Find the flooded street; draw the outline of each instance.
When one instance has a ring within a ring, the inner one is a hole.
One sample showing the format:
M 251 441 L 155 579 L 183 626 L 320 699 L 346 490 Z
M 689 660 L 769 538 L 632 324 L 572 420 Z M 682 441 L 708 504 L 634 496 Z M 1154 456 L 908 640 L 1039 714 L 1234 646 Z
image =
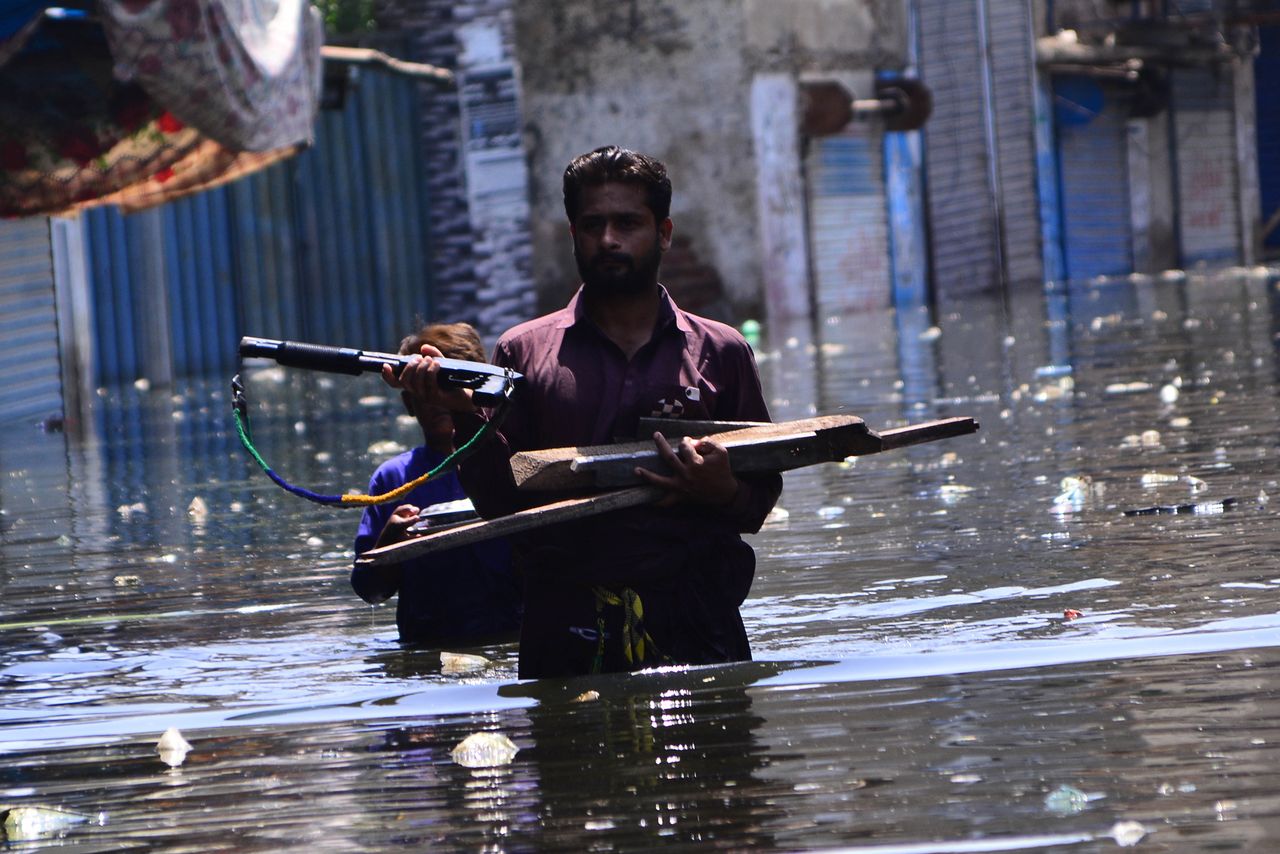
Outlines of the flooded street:
M 661 845 L 790 850 L 827 847 L 901 852 L 1042 850 L 1265 851 L 1280 845 L 1280 543 L 1274 522 L 1280 503 L 1280 293 L 1268 275 L 1238 273 L 1122 282 L 967 299 L 923 312 L 853 314 L 767 330 L 756 351 L 774 419 L 852 412 L 876 429 L 956 415 L 978 419 L 978 434 L 787 473 L 779 511 L 751 542 L 758 555 L 756 581 L 743 611 L 755 662 L 568 681 L 517 682 L 514 645 L 462 650 L 491 660 L 476 670 L 446 673 L 439 651 L 400 648 L 393 606 L 365 606 L 347 585 L 357 510 L 317 507 L 278 490 L 242 451 L 231 427 L 227 376 L 165 390 L 128 388 L 103 393 L 85 439 L 7 424 L 0 451 L 0 805 L 11 850 L 271 851 L 276 850 L 646 850 Z M 326 494 L 362 488 L 378 461 L 415 442 L 417 429 L 378 380 L 267 370 L 249 379 L 255 444 L 284 478 Z M 519 750 L 508 764 L 471 769 L 450 753 L 476 731 L 503 733 Z M 178 768 L 161 762 L 155 743 L 176 726 L 193 747 Z M 35 807 L 65 811 L 24 822 Z

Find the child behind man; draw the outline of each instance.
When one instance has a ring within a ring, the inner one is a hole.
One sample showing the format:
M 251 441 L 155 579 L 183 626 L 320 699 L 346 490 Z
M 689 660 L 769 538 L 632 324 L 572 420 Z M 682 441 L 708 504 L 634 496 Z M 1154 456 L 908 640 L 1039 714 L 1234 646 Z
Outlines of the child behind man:
M 351 577 L 352 588 L 365 601 L 375 605 L 398 593 L 397 624 L 401 642 L 437 645 L 444 642 L 476 642 L 501 639 L 519 630 L 520 591 L 511 566 L 510 552 L 505 540 L 489 540 L 386 567 L 354 566 Z M 466 498 L 455 472 L 451 471 L 412 490 L 399 506 L 381 505 L 366 507 L 355 541 L 355 554 L 402 540 L 423 507 Z M 408 395 L 402 394 L 403 403 L 422 428 L 424 444 L 383 463 L 370 478 L 369 494 L 384 493 L 429 472 L 453 451 L 453 423 L 448 410 L 432 408 L 416 413 Z M 484 347 L 475 329 L 466 323 L 427 325 L 401 342 L 399 354 L 417 354 L 425 343 L 437 348 L 448 358 L 484 362 Z

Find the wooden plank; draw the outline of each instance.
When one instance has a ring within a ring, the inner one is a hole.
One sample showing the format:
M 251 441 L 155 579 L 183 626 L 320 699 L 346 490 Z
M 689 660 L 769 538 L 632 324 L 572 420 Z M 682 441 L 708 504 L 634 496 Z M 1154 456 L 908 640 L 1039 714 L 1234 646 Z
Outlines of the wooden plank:
M 422 555 L 561 522 L 652 502 L 662 497 L 664 490 L 650 486 L 637 486 L 591 496 L 572 498 L 522 511 L 496 519 L 457 523 L 409 540 L 366 552 L 356 560 L 359 565 L 384 565 L 397 563 Z M 979 426 L 973 418 L 952 418 L 895 428 L 878 433 L 866 429 L 861 420 L 851 416 L 826 416 L 821 419 L 805 419 L 815 429 L 799 433 L 783 431 L 763 443 L 774 443 L 770 453 L 781 453 L 781 465 L 790 465 L 797 457 L 788 456 L 786 441 L 802 439 L 796 447 L 798 454 L 825 453 L 828 459 L 841 459 L 850 455 L 873 453 L 975 432 Z M 862 433 L 851 453 L 833 457 L 840 442 L 847 441 L 840 433 L 851 429 Z M 824 432 L 838 440 L 825 447 L 820 441 Z M 771 430 L 805 422 L 785 422 L 768 426 Z M 651 442 L 635 443 L 656 456 Z M 595 446 L 599 450 L 617 452 L 619 446 Z M 722 442 L 733 434 L 726 432 L 717 437 Z M 586 451 L 593 449 L 584 447 L 567 450 Z M 578 458 L 569 457 L 570 465 Z
M 978 422 L 970 417 L 954 417 L 884 430 L 878 432 L 882 445 L 881 452 L 917 444 L 974 433 L 980 428 Z
M 418 556 L 570 520 L 653 502 L 665 494 L 665 490 L 650 485 L 589 496 L 569 499 L 521 511 L 494 519 L 458 523 L 424 535 L 367 551 L 356 560 L 356 564 L 373 566 L 395 564 Z
M 854 453 L 874 453 L 880 449 L 880 439 L 855 415 L 831 415 L 808 419 L 759 425 L 715 434 L 716 441 L 728 448 L 732 469 L 737 472 L 782 471 L 819 462 L 842 459 Z M 642 482 L 632 471 L 638 466 L 662 473 L 669 471 L 651 440 L 610 445 L 584 446 L 523 452 L 512 455 L 511 466 L 516 485 L 521 489 L 546 491 L 627 486 Z

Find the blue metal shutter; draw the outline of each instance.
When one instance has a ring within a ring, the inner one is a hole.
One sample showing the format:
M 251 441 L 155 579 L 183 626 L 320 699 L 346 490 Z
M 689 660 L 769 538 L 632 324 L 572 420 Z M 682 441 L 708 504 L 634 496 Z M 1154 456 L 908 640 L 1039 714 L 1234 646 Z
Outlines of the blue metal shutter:
M 931 237 L 932 277 L 936 291 L 950 294 L 974 292 L 1000 283 L 999 251 L 984 110 L 985 69 L 980 53 L 979 12 L 974 0 L 919 0 L 920 71 L 922 80 L 933 92 L 933 113 L 924 127 L 927 207 Z
M 987 0 L 989 24 L 994 123 L 997 153 L 1003 255 L 1006 275 L 1011 282 L 1041 282 L 1044 276 L 1036 154 L 1034 88 L 1036 81 L 1034 62 L 1034 43 L 1030 4 L 1023 0 Z
M 60 416 L 63 410 L 57 321 L 48 219 L 41 217 L 0 222 L 0 422 L 22 419 L 38 420 L 50 416 Z
M 1054 110 L 1061 118 L 1057 125 L 1064 264 L 1066 278 L 1079 280 L 1099 275 L 1127 274 L 1132 271 L 1132 227 L 1129 194 L 1127 142 L 1127 108 L 1118 90 L 1102 86 L 1087 77 L 1061 76 L 1053 79 Z M 1096 93 L 1097 101 L 1088 101 L 1080 93 Z
M 1280 26 L 1260 27 L 1260 51 L 1254 62 L 1256 108 L 1257 148 L 1261 202 L 1261 220 L 1264 228 L 1273 216 L 1280 217 Z M 1280 249 L 1280 222 L 1264 236 L 1264 246 L 1271 250 Z
M 1176 70 L 1173 74 L 1173 121 L 1176 143 L 1178 218 L 1183 265 L 1189 265 L 1201 261 L 1224 261 L 1238 258 L 1241 244 L 1239 209 L 1236 201 L 1238 184 L 1234 113 L 1234 91 L 1231 70 Z
M 341 111 L 325 112 L 318 118 L 314 146 L 297 156 L 234 183 L 128 217 L 109 207 L 84 214 L 87 264 L 95 308 L 95 385 L 224 373 L 234 368 L 241 333 L 375 349 L 392 349 L 414 325 L 415 316 L 430 317 L 430 275 L 425 182 L 419 162 L 415 81 L 376 71 L 365 71 Z
M 880 131 L 870 124 L 853 122 L 839 134 L 811 140 L 807 166 L 811 268 L 815 286 L 815 307 L 821 317 L 862 309 L 887 307 L 891 302 L 891 269 Z

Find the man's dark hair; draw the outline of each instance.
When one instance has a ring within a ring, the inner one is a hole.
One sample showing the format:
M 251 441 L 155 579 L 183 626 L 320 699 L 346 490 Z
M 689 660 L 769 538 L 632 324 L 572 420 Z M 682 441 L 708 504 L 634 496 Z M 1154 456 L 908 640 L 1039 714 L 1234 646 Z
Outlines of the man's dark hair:
M 564 171 L 563 190 L 565 208 L 570 224 L 575 223 L 581 202 L 583 187 L 615 182 L 629 183 L 641 186 L 646 190 L 647 204 L 659 224 L 669 217 L 672 186 L 664 164 L 652 157 L 611 144 L 576 157 Z

